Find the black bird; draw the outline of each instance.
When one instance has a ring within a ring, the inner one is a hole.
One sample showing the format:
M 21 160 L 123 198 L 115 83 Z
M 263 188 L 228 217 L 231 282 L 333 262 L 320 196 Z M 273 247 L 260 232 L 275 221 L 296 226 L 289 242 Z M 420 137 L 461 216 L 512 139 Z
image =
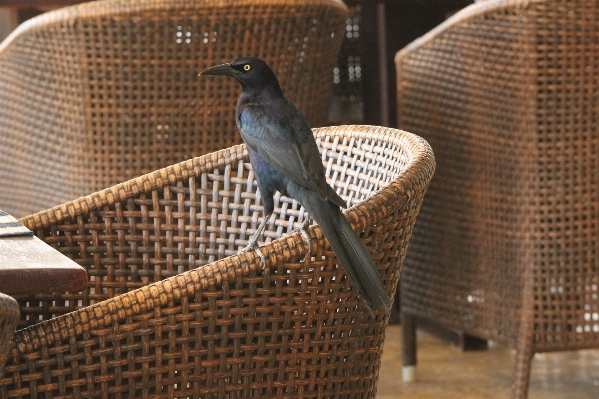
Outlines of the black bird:
M 361 295 L 373 309 L 389 313 L 390 300 L 375 264 L 365 245 L 352 229 L 340 210 L 348 205 L 326 182 L 324 169 L 315 139 L 309 126 L 298 107 L 285 97 L 275 74 L 265 62 L 256 57 L 241 57 L 230 63 L 215 66 L 202 71 L 199 75 L 224 75 L 233 77 L 243 86 L 236 110 L 236 121 L 238 129 L 247 146 L 250 159 L 264 203 L 264 219 L 244 250 L 257 248 L 257 239 L 274 210 L 273 194 L 277 191 L 299 202 L 319 225 L 341 263 Z M 309 237 L 305 231 L 307 224 L 301 230 L 310 245 Z

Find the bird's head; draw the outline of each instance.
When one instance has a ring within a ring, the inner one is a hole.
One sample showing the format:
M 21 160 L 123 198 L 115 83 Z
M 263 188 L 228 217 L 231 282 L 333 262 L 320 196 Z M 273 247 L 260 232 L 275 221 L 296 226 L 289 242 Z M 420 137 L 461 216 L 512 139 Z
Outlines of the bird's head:
M 263 89 L 271 87 L 276 89 L 281 90 L 276 76 L 269 66 L 265 62 L 258 58 L 254 57 L 240 57 L 230 63 L 217 65 L 204 70 L 199 74 L 200 76 L 209 75 L 220 75 L 231 76 L 241 83 L 242 87 L 246 89 L 259 91 Z

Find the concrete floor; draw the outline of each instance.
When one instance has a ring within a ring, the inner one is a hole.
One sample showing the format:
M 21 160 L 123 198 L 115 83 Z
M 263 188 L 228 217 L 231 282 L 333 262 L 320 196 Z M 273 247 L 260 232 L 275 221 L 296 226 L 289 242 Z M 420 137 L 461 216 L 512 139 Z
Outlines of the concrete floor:
M 460 352 L 444 342 L 423 332 L 418 332 L 418 352 L 417 381 L 413 383 L 403 383 L 401 377 L 401 327 L 397 325 L 390 325 L 387 330 L 377 395 L 377 399 L 475 399 L 509 399 L 512 377 L 512 373 L 515 351 L 492 344 L 489 350 L 482 351 Z M 599 350 L 576 351 L 540 354 L 536 354 L 533 360 L 529 399 L 599 399 Z

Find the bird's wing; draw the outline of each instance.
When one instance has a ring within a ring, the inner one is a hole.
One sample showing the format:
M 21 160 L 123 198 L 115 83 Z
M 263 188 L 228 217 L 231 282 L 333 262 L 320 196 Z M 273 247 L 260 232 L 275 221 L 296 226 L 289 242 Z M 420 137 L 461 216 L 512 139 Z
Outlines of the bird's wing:
M 272 166 L 295 183 L 299 185 L 316 191 L 322 199 L 327 199 L 340 206 L 346 208 L 345 203 L 326 182 L 325 173 L 318 148 L 312 132 L 300 111 L 293 103 L 288 100 L 277 107 L 264 107 L 252 104 L 248 104 L 239 110 L 237 118 L 238 127 L 246 144 L 255 151 Z M 279 112 L 275 115 L 269 114 L 267 109 L 279 108 Z
M 263 106 L 248 105 L 240 111 L 238 118 L 238 126 L 244 140 L 247 144 L 272 166 L 297 184 L 321 192 L 323 183 L 326 185 L 323 166 L 319 158 L 320 155 L 311 131 L 301 115 L 298 116 L 299 110 L 283 106 L 279 107 L 280 111 L 275 115 L 269 115 Z M 310 147 L 310 138 L 314 145 Z

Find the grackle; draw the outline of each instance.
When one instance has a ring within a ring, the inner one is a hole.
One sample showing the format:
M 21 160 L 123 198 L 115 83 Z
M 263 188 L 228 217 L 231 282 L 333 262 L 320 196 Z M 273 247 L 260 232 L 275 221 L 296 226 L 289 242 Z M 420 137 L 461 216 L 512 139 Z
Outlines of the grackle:
M 360 294 L 366 300 L 368 311 L 372 309 L 389 313 L 390 300 L 375 264 L 365 245 L 351 228 L 339 208 L 346 208 L 346 203 L 326 182 L 324 169 L 315 139 L 309 126 L 298 107 L 285 97 L 275 74 L 265 62 L 256 57 L 241 57 L 230 63 L 215 66 L 202 71 L 199 75 L 224 75 L 233 77 L 243 86 L 236 110 L 236 121 L 238 129 L 247 147 L 250 159 L 264 203 L 264 218 L 255 234 L 250 238 L 248 246 L 242 250 L 258 249 L 257 240 L 274 210 L 273 194 L 277 191 L 298 201 L 318 224 Z M 300 229 L 311 247 L 310 240 L 306 230 L 307 223 Z

